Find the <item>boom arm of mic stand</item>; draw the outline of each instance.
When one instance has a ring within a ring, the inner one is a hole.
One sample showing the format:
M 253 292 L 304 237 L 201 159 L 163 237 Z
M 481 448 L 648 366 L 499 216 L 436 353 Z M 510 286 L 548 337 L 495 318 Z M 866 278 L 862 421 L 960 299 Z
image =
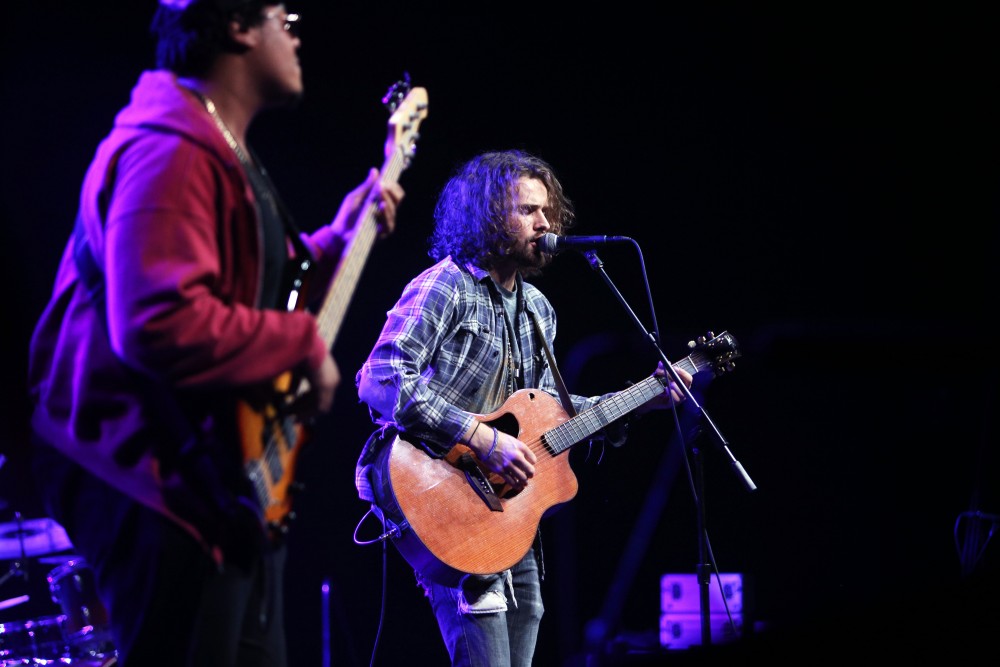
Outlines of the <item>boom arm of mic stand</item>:
M 603 263 L 594 250 L 586 250 L 583 254 L 593 270 L 599 273 L 612 292 L 639 328 L 643 335 L 654 347 L 664 364 L 667 374 L 685 396 L 689 404 L 701 414 L 705 422 L 710 428 L 715 437 L 716 442 L 729 458 L 733 469 L 740 478 L 747 490 L 751 492 L 756 490 L 756 486 L 742 465 L 732 453 L 726 440 L 707 412 L 700 404 L 690 390 L 680 379 L 671 363 L 659 346 L 654 336 L 646 330 L 641 321 L 619 291 L 604 269 Z

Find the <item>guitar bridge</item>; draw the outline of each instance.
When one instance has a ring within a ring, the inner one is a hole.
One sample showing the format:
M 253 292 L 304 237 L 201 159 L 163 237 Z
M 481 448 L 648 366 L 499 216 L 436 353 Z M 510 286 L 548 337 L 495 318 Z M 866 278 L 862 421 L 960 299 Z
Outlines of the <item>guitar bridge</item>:
M 486 475 L 476 463 L 472 455 L 468 453 L 464 453 L 459 459 L 458 466 L 464 473 L 467 480 L 470 485 L 491 510 L 495 512 L 500 512 L 504 511 L 500 500 Z

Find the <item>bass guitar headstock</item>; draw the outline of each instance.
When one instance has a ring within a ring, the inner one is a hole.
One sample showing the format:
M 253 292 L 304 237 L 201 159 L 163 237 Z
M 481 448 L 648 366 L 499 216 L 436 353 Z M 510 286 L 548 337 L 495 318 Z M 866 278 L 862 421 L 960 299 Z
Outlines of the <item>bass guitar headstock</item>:
M 407 168 L 415 155 L 420 123 L 428 114 L 428 98 L 426 89 L 421 87 L 411 87 L 409 74 L 404 72 L 404 78 L 391 86 L 382 100 L 383 105 L 390 111 L 389 131 L 385 147 L 385 155 L 388 161 L 394 152 L 398 151 L 402 160 L 402 168 Z

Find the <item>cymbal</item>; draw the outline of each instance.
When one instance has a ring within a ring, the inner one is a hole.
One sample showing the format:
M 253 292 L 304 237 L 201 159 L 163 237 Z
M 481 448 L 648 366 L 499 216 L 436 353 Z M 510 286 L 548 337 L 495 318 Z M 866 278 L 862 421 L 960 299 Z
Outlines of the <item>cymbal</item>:
M 12 559 L 39 556 L 69 549 L 72 545 L 64 529 L 56 522 L 48 517 L 37 519 L 24 519 L 18 522 L 11 522 L 0 524 L 0 559 Z
M 72 553 L 67 553 L 65 554 L 60 554 L 52 556 L 45 556 L 37 558 L 38 562 L 44 565 L 62 565 L 71 560 L 81 560 L 82 558 L 80 555 Z

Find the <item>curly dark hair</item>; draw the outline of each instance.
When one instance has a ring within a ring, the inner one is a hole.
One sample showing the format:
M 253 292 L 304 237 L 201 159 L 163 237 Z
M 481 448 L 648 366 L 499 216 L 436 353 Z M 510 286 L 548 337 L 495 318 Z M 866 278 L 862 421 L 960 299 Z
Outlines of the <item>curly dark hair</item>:
M 242 48 L 231 40 L 228 33 L 229 22 L 236 19 L 245 29 L 263 22 L 264 8 L 280 4 L 279 0 L 193 0 L 188 3 L 179 3 L 160 4 L 151 22 L 150 31 L 157 39 L 156 54 L 156 64 L 158 68 L 169 70 L 180 76 L 200 76 L 206 74 L 219 54 L 229 52 L 239 52 Z
M 548 196 L 546 214 L 552 233 L 559 234 L 573 226 L 575 216 L 574 210 L 551 166 L 540 158 L 521 149 L 482 153 L 459 166 L 440 193 L 434 212 L 435 228 L 430 238 L 428 254 L 437 261 L 449 255 L 460 264 L 470 262 L 488 270 L 511 250 L 513 242 L 507 221 L 515 206 L 516 184 L 521 177 L 536 178 L 545 185 Z

